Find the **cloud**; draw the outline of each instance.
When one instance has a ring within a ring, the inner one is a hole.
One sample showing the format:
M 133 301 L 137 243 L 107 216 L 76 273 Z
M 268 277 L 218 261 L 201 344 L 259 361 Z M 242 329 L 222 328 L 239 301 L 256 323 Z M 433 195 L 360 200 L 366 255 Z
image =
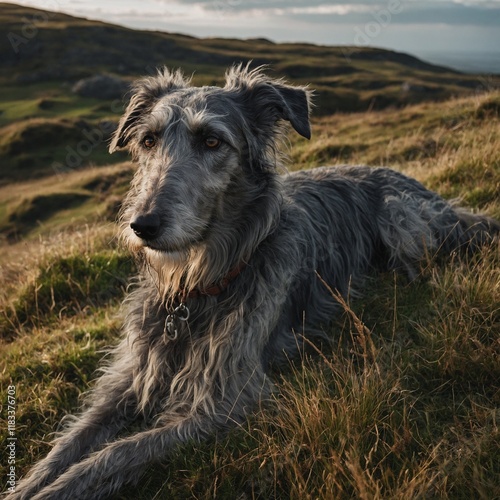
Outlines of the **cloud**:
M 130 23 L 135 19 L 177 23 L 196 24 L 205 23 L 220 26 L 222 21 L 234 24 L 259 20 L 280 23 L 299 23 L 306 29 L 312 29 L 319 24 L 336 26 L 347 25 L 363 25 L 374 20 L 382 12 L 390 12 L 390 25 L 426 25 L 430 26 L 443 25 L 455 27 L 462 26 L 491 27 L 500 26 L 500 0 L 340 0 L 336 1 L 318 0 L 143 0 L 139 3 L 135 0 L 125 0 L 107 3 L 96 0 L 85 1 L 79 0 L 17 0 L 25 4 L 56 3 L 61 4 L 62 10 L 99 18 L 105 14 L 116 22 L 125 19 Z
M 209 13 L 214 11 L 227 17 L 236 16 L 243 14 L 258 17 L 294 19 L 310 23 L 357 24 L 369 22 L 379 13 L 383 11 L 388 11 L 392 14 L 391 19 L 396 24 L 439 24 L 455 26 L 500 26 L 500 0 L 356 0 L 348 2 L 344 1 L 306 0 L 176 0 L 176 4 L 200 8 Z M 156 0 L 167 5 L 172 5 L 172 1 L 162 0 Z

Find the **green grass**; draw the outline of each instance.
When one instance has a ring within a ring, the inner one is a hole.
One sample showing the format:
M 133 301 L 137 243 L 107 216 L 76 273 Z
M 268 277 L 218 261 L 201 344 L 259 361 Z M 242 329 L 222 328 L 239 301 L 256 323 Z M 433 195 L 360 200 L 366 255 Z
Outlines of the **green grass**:
M 57 231 L 74 225 L 81 226 L 83 222 L 90 223 L 97 221 L 115 221 L 117 216 L 121 200 L 128 187 L 133 171 L 132 165 L 128 163 L 118 165 L 63 171 L 49 177 L 6 185 L 0 188 L 0 230 L 4 237 L 12 242 L 18 241 L 19 237 L 38 238 L 52 230 Z
M 497 244 L 468 259 L 454 256 L 444 262 L 423 264 L 420 278 L 411 282 L 387 272 L 368 279 L 363 297 L 343 303 L 343 312 L 328 328 L 336 342 L 330 351 L 312 353 L 301 366 L 291 366 L 278 375 L 274 399 L 225 438 L 181 447 L 168 461 L 150 467 L 136 489 L 129 489 L 116 497 L 123 499 L 178 498 L 258 498 L 291 499 L 409 498 L 490 499 L 500 497 L 500 433 L 499 429 L 500 381 L 500 256 Z M 118 342 L 120 321 L 117 314 L 127 281 L 133 273 L 132 261 L 115 245 L 110 212 L 123 195 L 134 168 L 127 164 L 76 171 L 0 187 L 1 228 L 6 229 L 13 213 L 24 238 L 2 244 L 0 255 L 0 387 L 3 400 L 8 384 L 17 385 L 18 475 L 24 473 L 34 461 L 47 453 L 51 436 L 63 415 L 74 412 L 94 380 L 104 348 Z M 293 169 L 337 162 L 388 164 L 413 176 L 445 196 L 462 198 L 462 203 L 500 219 L 500 158 L 498 92 L 482 96 L 357 114 L 342 114 L 314 119 L 312 142 L 291 136 Z M 32 224 L 39 202 L 50 204 L 47 217 Z M 75 192 L 88 198 L 74 206 L 64 201 Z
M 81 97 L 73 93 L 68 85 L 64 86 L 44 83 L 39 83 L 13 87 L 8 85 L 2 86 L 2 93 L 0 99 L 0 127 L 16 122 L 33 118 L 58 119 L 86 118 L 92 120 L 104 119 L 110 117 L 116 118 L 116 114 L 113 110 L 113 102 L 109 100 L 101 100 Z
M 121 162 L 126 159 L 126 155 L 122 152 L 110 156 L 108 150 L 108 143 L 114 126 L 108 121 L 87 121 L 82 119 L 89 115 L 79 115 L 82 109 L 73 109 L 72 113 L 78 118 L 65 118 L 61 119 L 47 118 L 32 118 L 12 123 L 0 129 L 0 185 L 33 178 L 50 176 L 56 173 L 64 173 L 81 169 L 93 165 L 104 165 Z
M 92 313 L 102 305 L 117 297 L 121 297 L 134 267 L 130 256 L 120 254 L 116 252 L 103 251 L 89 255 L 72 255 L 65 257 L 58 257 L 47 262 L 32 282 L 25 286 L 19 293 L 11 308 L 6 310 L 4 317 L 0 316 L 0 325 L 4 325 L 2 333 L 6 336 L 14 336 L 18 330 L 30 326 L 39 326 L 44 323 L 57 321 L 66 316 L 72 316 L 81 311 Z

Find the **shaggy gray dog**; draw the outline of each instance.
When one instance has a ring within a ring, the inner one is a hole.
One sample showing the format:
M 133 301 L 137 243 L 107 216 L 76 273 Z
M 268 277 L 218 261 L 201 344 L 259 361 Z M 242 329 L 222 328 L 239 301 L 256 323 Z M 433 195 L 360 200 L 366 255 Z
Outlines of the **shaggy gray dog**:
M 343 295 L 374 267 L 401 270 L 415 277 L 421 261 L 434 254 L 472 248 L 490 240 L 500 227 L 497 222 L 457 209 L 412 179 L 389 169 L 341 166 L 279 175 L 282 164 L 279 148 L 286 121 L 302 136 L 310 139 L 309 90 L 266 78 L 262 71 L 239 66 L 228 70 L 225 87 L 192 87 L 180 72 L 164 71 L 157 76 L 139 81 L 111 144 L 111 150 L 128 147 L 139 164 L 122 212 L 124 238 L 144 269 L 137 288 L 128 297 L 123 339 L 90 395 L 87 409 L 66 428 L 47 457 L 34 466 L 11 499 L 98 499 L 107 497 L 127 483 L 133 482 L 152 461 L 167 458 L 173 448 L 192 439 L 202 439 L 242 422 L 271 391 L 270 369 L 300 355 L 303 334 L 311 339 L 324 334 L 317 326 L 328 321 L 339 307 L 318 276 Z M 142 431 L 127 432 L 132 422 L 142 421 Z

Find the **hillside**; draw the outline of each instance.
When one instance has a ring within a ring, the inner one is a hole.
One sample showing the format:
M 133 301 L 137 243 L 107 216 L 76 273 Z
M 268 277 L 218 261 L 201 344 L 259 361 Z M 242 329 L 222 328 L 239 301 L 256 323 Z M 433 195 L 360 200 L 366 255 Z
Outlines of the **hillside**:
M 302 369 L 293 367 L 279 377 L 275 411 L 266 408 L 229 436 L 214 443 L 185 445 L 169 462 L 150 468 L 137 489 L 121 494 L 120 499 L 183 498 L 342 498 L 442 498 L 446 499 L 497 498 L 500 491 L 500 433 L 498 425 L 500 394 L 500 256 L 497 245 L 468 260 L 455 257 L 439 264 L 429 262 L 419 279 L 409 283 L 388 273 L 368 281 L 363 297 L 345 305 L 345 314 L 335 319 L 330 332 L 338 342 L 333 353 L 317 356 Z M 62 416 L 78 407 L 82 392 L 90 387 L 105 347 L 116 343 L 119 335 L 119 305 L 135 266 L 116 241 L 114 224 L 117 208 L 134 169 L 129 162 L 22 182 L 0 188 L 2 226 L 23 236 L 20 242 L 0 246 L 0 386 L 3 394 L 10 383 L 17 387 L 18 475 L 49 450 L 47 442 Z M 406 108 L 322 117 L 314 120 L 312 142 L 291 135 L 291 169 L 338 162 L 386 164 L 410 174 L 448 198 L 462 198 L 462 204 L 500 218 L 500 93 L 490 93 L 483 96 L 455 99 L 439 104 L 423 103 Z M 1 433 L 7 428 L 5 421 L 0 423 Z
M 210 38 L 202 39 L 176 34 L 134 30 L 46 11 L 40 11 L 10 4 L 0 4 L 0 31 L 7 35 L 0 47 L 0 184 L 79 169 L 83 167 L 124 161 L 125 155 L 107 155 L 106 142 L 123 108 L 123 96 L 130 81 L 142 75 L 151 74 L 160 66 L 182 67 L 187 74 L 193 73 L 195 84 L 214 84 L 222 81 L 225 69 L 233 63 L 252 60 L 254 65 L 269 64 L 269 74 L 284 76 L 297 83 L 308 84 L 315 90 L 315 115 L 328 115 L 334 112 L 401 107 L 412 103 L 436 101 L 498 87 L 500 78 L 491 76 L 467 75 L 427 63 L 409 55 L 380 49 L 352 47 L 331 47 L 306 44 L 276 44 L 264 39 L 240 40 Z
M 221 70 L 236 61 L 253 60 L 256 65 L 270 64 L 276 72 L 294 79 L 304 79 L 328 87 L 348 87 L 353 90 L 376 90 L 409 81 L 422 87 L 421 91 L 446 95 L 453 89 L 475 88 L 478 82 L 474 76 L 464 75 L 448 69 L 427 63 L 409 55 L 386 50 L 367 48 L 318 46 L 311 44 L 277 44 L 265 39 L 242 40 L 209 38 L 201 39 L 183 35 L 127 29 L 122 27 L 51 12 L 34 10 L 9 4 L 1 4 L 0 26 L 3 33 L 12 34 L 8 38 L 12 45 L 2 44 L 0 55 L 2 66 L 12 71 L 3 73 L 2 83 L 35 83 L 45 81 L 71 81 L 103 71 L 128 76 L 135 76 L 149 73 L 159 66 L 164 65 L 183 67 L 187 73 L 195 72 L 202 78 L 221 79 Z M 369 103 L 367 94 L 361 103 Z M 380 73 L 379 79 L 373 79 L 375 73 Z

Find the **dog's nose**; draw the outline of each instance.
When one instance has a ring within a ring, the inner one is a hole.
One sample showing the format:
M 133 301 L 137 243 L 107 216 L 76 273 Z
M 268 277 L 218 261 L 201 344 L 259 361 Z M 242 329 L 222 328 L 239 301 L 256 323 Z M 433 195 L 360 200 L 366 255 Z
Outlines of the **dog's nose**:
M 130 224 L 131 228 L 137 236 L 144 240 L 149 240 L 154 239 L 158 235 L 160 227 L 160 220 L 159 215 L 153 212 L 146 214 L 137 216 Z

